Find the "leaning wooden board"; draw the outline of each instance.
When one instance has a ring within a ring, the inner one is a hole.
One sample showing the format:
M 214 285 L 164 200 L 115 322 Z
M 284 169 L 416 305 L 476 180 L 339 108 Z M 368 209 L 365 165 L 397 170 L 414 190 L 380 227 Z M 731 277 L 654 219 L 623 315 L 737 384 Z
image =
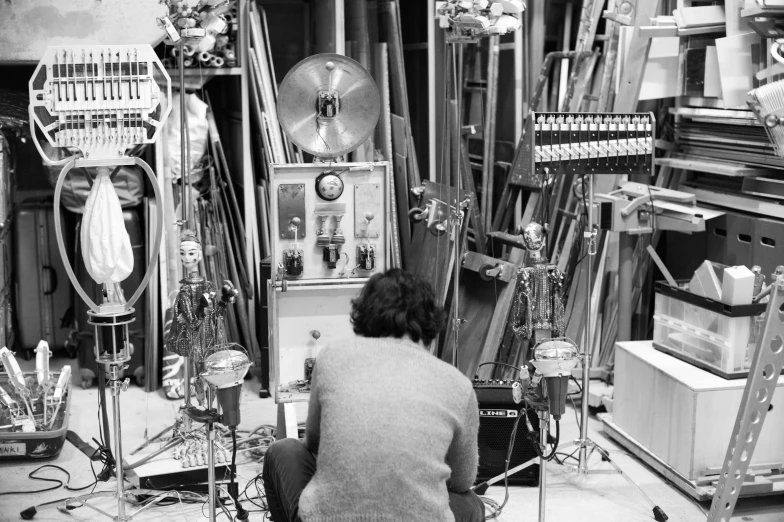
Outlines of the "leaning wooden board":
M 498 346 L 504 333 L 508 312 L 512 301 L 508 295 L 514 292 L 516 284 L 517 267 L 513 264 L 473 252 L 467 252 L 461 267 L 458 316 L 466 321 L 459 329 L 457 361 L 459 370 L 470 378 L 474 376 L 480 363 L 494 361 Z M 442 360 L 452 363 L 454 348 L 454 329 L 447 327 L 441 356 Z M 488 267 L 501 268 L 501 272 L 495 277 L 489 280 L 484 279 L 481 274 Z
M 391 101 L 391 111 L 404 117 L 406 131 L 405 135 L 408 151 L 406 155 L 407 161 L 407 168 L 410 187 L 417 187 L 421 181 L 413 139 L 411 132 L 411 120 L 404 64 L 400 14 L 398 2 L 394 0 L 383 0 L 378 3 L 380 40 L 389 44 L 389 62 Z
M 437 303 L 441 305 L 445 303 L 452 275 L 452 270 L 454 259 L 454 246 L 449 230 L 441 235 L 435 235 L 428 230 L 426 220 L 414 225 L 411 246 L 408 257 L 405 261 L 407 270 L 422 277 L 431 282 L 437 297 Z M 424 208 L 427 203 L 434 199 L 454 205 L 457 199 L 457 192 L 454 188 L 428 181 L 423 181 L 424 191 L 420 199 L 419 208 Z M 463 223 L 460 237 L 461 245 L 464 245 L 467 231 L 467 218 Z M 439 210 L 445 217 L 449 212 L 445 204 L 439 204 Z M 460 202 L 471 195 L 466 191 L 460 191 Z

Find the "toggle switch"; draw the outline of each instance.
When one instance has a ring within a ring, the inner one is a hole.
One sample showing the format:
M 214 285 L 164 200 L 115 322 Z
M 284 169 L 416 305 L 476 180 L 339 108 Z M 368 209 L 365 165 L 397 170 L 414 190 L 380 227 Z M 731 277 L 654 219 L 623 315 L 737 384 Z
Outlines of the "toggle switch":
M 284 253 L 284 267 L 286 275 L 293 276 L 302 276 L 304 268 L 303 259 L 303 250 L 286 250 Z
M 358 246 L 357 247 L 357 263 L 359 269 L 369 271 L 375 269 L 375 250 L 374 246 L 367 244 L 363 244 Z
M 332 243 L 337 244 L 344 244 L 346 241 L 346 239 L 341 228 L 341 221 L 343 217 L 343 213 L 335 215 L 336 227 L 334 235 L 332 237 Z
M 320 227 L 317 232 L 317 246 L 324 246 L 329 245 L 330 241 L 330 237 L 327 233 L 326 226 L 326 221 L 330 216 L 325 214 L 317 216 L 320 219 L 321 223 Z
M 339 258 L 338 245 L 334 244 L 330 244 L 325 246 L 323 250 L 323 261 L 327 263 L 329 269 L 335 269 Z

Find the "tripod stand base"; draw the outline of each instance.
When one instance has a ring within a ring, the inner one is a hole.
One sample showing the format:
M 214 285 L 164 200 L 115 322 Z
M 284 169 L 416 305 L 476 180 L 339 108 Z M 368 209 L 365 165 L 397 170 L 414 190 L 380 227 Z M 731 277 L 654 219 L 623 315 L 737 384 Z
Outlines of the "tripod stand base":
M 116 491 L 105 491 L 92 493 L 46 503 L 28 508 L 20 513 L 21 519 L 30 520 L 40 511 L 56 508 L 61 512 L 68 514 L 69 512 L 82 507 L 90 508 L 104 516 L 118 522 L 125 522 L 131 520 L 140 513 L 155 505 L 165 498 L 171 498 L 179 500 L 187 498 L 188 494 L 175 492 L 143 489 L 124 491 L 123 500 L 128 504 L 139 504 L 137 500 L 131 497 L 142 496 L 157 497 L 134 512 L 120 517 L 109 513 L 88 503 L 89 500 L 103 498 L 118 500 Z
M 588 438 L 581 440 L 577 440 L 561 447 L 561 449 L 566 449 L 572 447 L 585 448 L 587 451 L 587 456 L 585 460 L 586 467 L 582 469 L 578 466 L 563 466 L 569 471 L 586 475 L 615 474 L 620 475 L 641 494 L 652 508 L 654 519 L 658 522 L 665 522 L 669 519 L 664 511 L 650 499 L 640 486 L 633 481 L 610 457 L 609 453 L 595 442 Z M 601 456 L 602 460 L 609 463 L 613 469 L 609 470 L 591 469 L 587 467 L 587 463 L 594 451 L 598 452 Z

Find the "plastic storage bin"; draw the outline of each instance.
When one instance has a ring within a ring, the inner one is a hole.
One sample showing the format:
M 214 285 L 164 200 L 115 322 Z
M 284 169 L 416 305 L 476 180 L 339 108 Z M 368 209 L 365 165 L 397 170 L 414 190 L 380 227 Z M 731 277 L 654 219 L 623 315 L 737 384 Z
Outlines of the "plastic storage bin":
M 693 294 L 685 290 L 673 287 L 664 282 L 657 282 L 655 286 L 654 343 L 655 348 L 727 379 L 746 378 L 758 342 L 761 338 L 766 304 L 731 306 Z
M 51 458 L 59 455 L 66 439 L 70 406 L 71 383 L 69 382 L 52 430 L 27 433 L 12 430 L 9 425 L 8 409 L 4 407 L 0 413 L 0 462 L 9 460 Z M 34 419 L 38 422 L 43 421 L 43 411 L 40 405 L 40 401 L 37 401 L 34 411 Z M 0 383 L 6 391 L 10 393 L 10 386 L 6 375 L 1 375 Z M 59 377 L 59 372 L 52 372 L 52 377 L 55 383 Z M 25 372 L 25 377 L 32 376 L 35 380 L 35 374 L 31 372 Z

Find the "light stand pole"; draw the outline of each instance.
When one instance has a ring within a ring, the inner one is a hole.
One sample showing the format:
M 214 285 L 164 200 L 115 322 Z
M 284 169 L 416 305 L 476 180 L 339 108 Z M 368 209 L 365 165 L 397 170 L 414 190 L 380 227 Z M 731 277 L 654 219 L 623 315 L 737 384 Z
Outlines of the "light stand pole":
M 129 379 L 121 380 L 120 372 L 128 367 L 126 364 L 131 358 L 127 350 L 129 337 L 128 325 L 135 320 L 134 309 L 131 308 L 119 314 L 88 311 L 88 323 L 94 326 L 95 334 L 95 354 L 97 363 L 104 366 L 109 380 L 108 386 L 111 390 L 113 413 L 115 470 L 116 474 L 117 522 L 124 522 L 131 519 L 125 514 L 124 480 L 120 408 L 120 391 L 127 391 Z M 108 285 L 104 285 L 105 292 Z
M 456 196 L 452 219 L 452 232 L 454 243 L 454 249 L 455 255 L 453 281 L 453 310 L 454 316 L 452 324 L 454 333 L 453 340 L 452 365 L 458 367 L 459 330 L 466 319 L 460 318 L 459 311 L 460 297 L 459 299 L 460 280 L 459 275 L 462 262 L 461 261 L 462 224 L 463 224 L 466 201 L 460 202 L 459 186 L 456 191 Z
M 178 64 L 180 85 L 180 136 L 181 142 L 180 153 L 181 161 L 180 165 L 181 171 L 181 219 L 178 223 L 183 230 L 189 227 L 191 209 L 189 185 L 190 172 L 188 144 L 186 137 L 190 137 L 187 128 L 188 124 L 184 68 L 185 52 L 185 39 L 180 40 L 179 60 Z M 183 392 L 183 403 L 181 410 L 185 409 L 191 405 L 191 361 L 189 356 L 183 356 L 183 363 L 184 367 L 183 374 L 184 383 Z M 181 415 L 186 432 L 191 429 L 191 419 L 186 415 Z
M 587 208 L 587 229 L 584 233 L 587 245 L 587 264 L 585 316 L 586 324 L 585 329 L 586 337 L 580 357 L 583 363 L 582 374 L 581 413 L 580 438 L 572 444 L 578 446 L 578 464 L 576 470 L 577 474 L 619 474 L 628 482 L 638 490 L 652 508 L 654 519 L 658 522 L 666 522 L 668 518 L 664 511 L 611 459 L 609 453 L 595 442 L 588 438 L 588 423 L 589 417 L 588 400 L 590 381 L 590 366 L 593 341 L 591 319 L 592 308 L 591 304 L 592 286 L 593 257 L 596 253 L 596 234 L 594 227 L 592 211 L 594 204 L 593 175 L 585 175 L 588 193 Z M 588 447 L 599 452 L 605 460 L 612 466 L 613 470 L 593 469 L 588 468 Z
M 546 514 L 546 465 L 547 461 L 544 457 L 548 440 L 548 433 L 550 416 L 548 409 L 538 409 L 537 413 L 539 418 L 540 446 L 540 450 L 539 487 L 539 501 L 538 522 L 545 522 Z
M 208 477 L 209 493 L 208 491 L 209 501 L 209 522 L 215 522 L 216 516 L 216 482 L 214 462 L 214 441 L 215 437 L 214 424 L 214 418 L 207 419 L 207 455 Z M 208 408 L 211 408 L 213 402 L 212 391 L 212 387 L 208 384 L 205 391 Z
M 585 316 L 585 341 L 583 345 L 582 361 L 583 365 L 582 372 L 581 418 L 578 460 L 578 473 L 587 473 L 587 445 L 591 442 L 588 438 L 588 420 L 589 416 L 588 403 L 593 333 L 591 321 L 591 312 L 593 257 L 596 253 L 596 234 L 594 227 L 592 210 L 594 203 L 594 191 L 592 175 L 585 175 L 588 192 L 587 229 L 584 233 L 587 245 L 587 266 Z

